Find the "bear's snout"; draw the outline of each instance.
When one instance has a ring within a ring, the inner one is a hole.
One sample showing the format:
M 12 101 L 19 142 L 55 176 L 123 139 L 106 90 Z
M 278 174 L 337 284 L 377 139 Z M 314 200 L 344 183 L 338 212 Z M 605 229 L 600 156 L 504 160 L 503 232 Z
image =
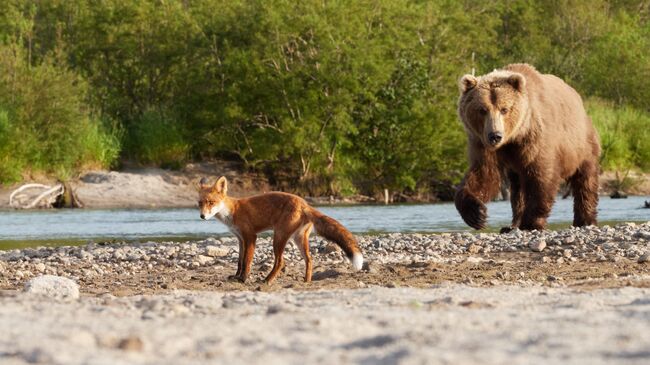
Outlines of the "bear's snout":
M 488 135 L 488 139 L 491 145 L 494 146 L 498 144 L 502 140 L 503 136 L 501 132 L 490 132 Z

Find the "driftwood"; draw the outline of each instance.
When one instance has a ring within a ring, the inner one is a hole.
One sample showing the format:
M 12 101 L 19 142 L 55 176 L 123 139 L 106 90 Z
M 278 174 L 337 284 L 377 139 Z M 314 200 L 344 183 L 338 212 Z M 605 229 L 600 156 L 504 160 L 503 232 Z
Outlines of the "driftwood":
M 45 200 L 45 206 L 52 206 L 58 197 L 64 193 L 65 189 L 63 184 L 59 184 L 52 186 L 42 184 L 30 183 L 22 186 L 12 192 L 9 198 L 9 205 L 14 208 L 19 209 L 30 209 L 35 207 Z M 45 189 L 39 195 L 30 202 L 26 204 L 21 203 L 17 201 L 18 194 L 28 189 L 32 189 L 34 188 Z
M 55 208 L 83 208 L 83 204 L 78 198 L 71 186 L 68 182 L 64 183 L 64 190 L 63 194 L 62 194 L 57 197 L 52 205 Z

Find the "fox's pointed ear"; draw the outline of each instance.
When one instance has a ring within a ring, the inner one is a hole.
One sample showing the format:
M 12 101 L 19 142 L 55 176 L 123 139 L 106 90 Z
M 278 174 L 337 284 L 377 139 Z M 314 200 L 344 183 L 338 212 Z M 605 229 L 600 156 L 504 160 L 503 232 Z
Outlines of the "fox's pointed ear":
M 221 176 L 216 182 L 213 189 L 218 192 L 227 193 L 227 180 L 225 176 Z
M 204 178 L 201 178 L 197 185 L 197 187 L 200 191 L 200 189 L 205 189 L 210 187 L 209 183 L 207 178 L 203 177 Z
M 459 87 L 461 94 L 463 94 L 472 89 L 476 87 L 478 80 L 475 76 L 469 74 L 463 75 L 459 81 Z

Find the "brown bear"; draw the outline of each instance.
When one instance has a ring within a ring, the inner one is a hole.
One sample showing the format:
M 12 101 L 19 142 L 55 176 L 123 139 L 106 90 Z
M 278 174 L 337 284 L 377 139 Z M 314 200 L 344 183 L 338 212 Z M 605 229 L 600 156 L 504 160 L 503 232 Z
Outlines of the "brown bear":
M 502 172 L 510 183 L 513 218 L 511 226 L 502 228 L 501 232 L 508 232 L 515 227 L 524 230 L 543 230 L 561 182 L 566 181 L 570 184 L 574 198 L 574 226 L 596 225 L 600 145 L 598 135 L 585 111 L 581 97 L 575 90 L 556 76 L 540 73 L 532 66 L 525 64 L 513 64 L 482 76 L 465 75 L 459 80 L 460 94 L 458 112 L 467 134 L 470 166 L 455 195 L 455 205 L 463 219 L 468 225 L 476 229 L 484 228 L 486 224 L 486 203 L 499 192 Z

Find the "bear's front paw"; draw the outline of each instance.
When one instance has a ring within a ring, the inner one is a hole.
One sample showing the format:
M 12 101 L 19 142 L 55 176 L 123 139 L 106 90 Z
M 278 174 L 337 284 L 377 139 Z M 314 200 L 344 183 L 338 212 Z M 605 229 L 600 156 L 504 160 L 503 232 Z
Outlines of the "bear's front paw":
M 456 198 L 456 207 L 466 224 L 473 228 L 478 230 L 486 227 L 487 211 L 486 206 L 474 196 L 463 192 L 459 192 Z

